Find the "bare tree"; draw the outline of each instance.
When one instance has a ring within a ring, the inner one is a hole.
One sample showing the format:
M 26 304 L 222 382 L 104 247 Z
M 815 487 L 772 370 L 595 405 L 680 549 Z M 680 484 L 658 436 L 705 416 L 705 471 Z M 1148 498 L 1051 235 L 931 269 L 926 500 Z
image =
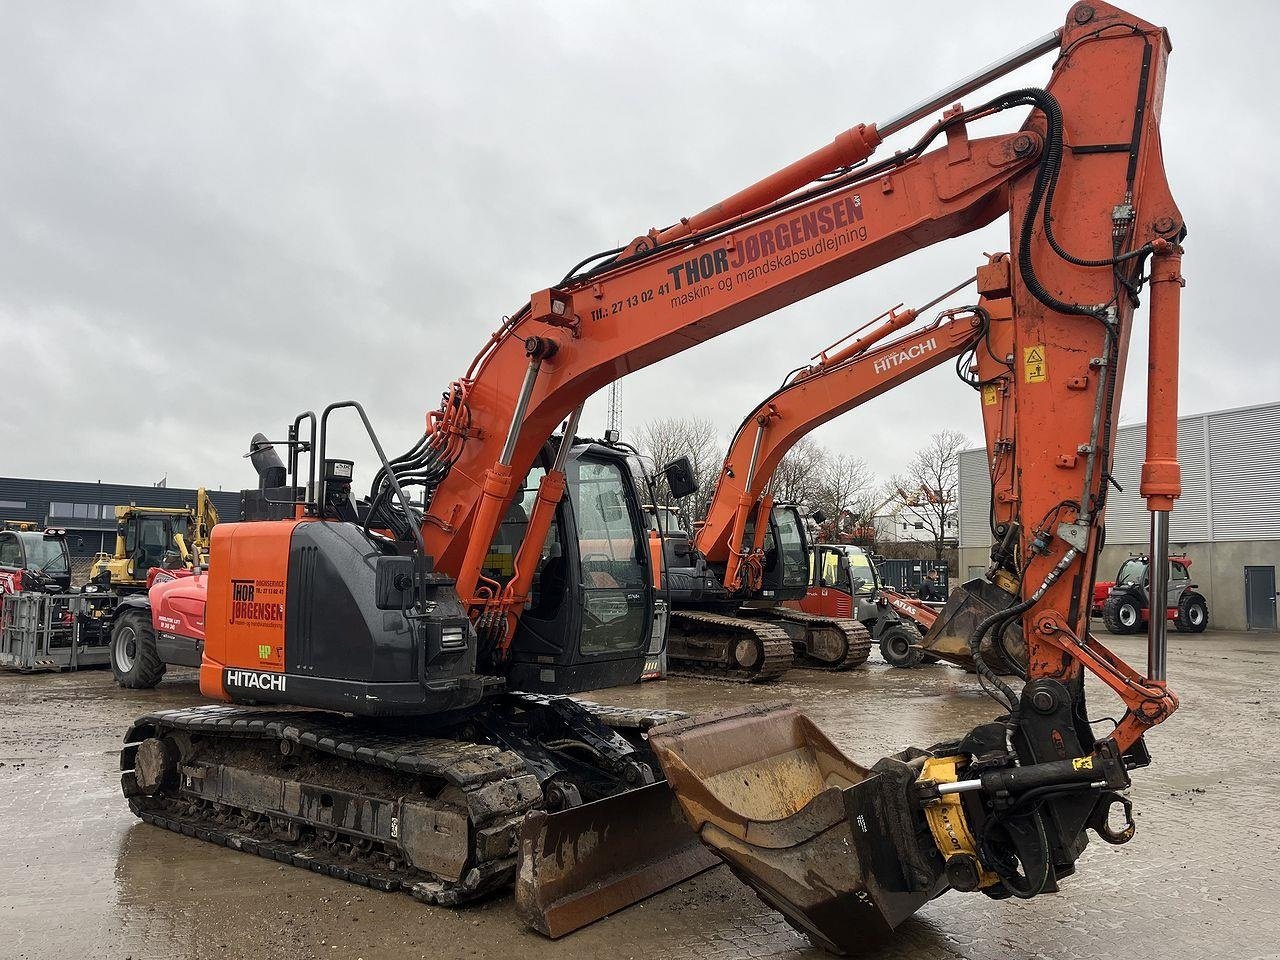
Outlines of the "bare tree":
M 942 560 L 956 529 L 959 453 L 969 445 L 967 438 L 959 431 L 945 430 L 932 435 L 926 445 L 915 454 L 905 475 L 895 476 L 889 485 L 897 490 L 900 515 L 908 522 L 928 533 L 932 541 L 936 559 Z
M 830 456 L 825 448 L 807 435 L 796 442 L 779 463 L 774 472 L 770 489 L 776 502 L 812 503 L 817 501 L 823 478 Z
M 658 497 L 660 505 L 680 507 L 689 521 L 699 520 L 705 516 L 723 462 L 724 452 L 717 440 L 717 431 L 712 419 L 705 417 L 673 417 L 648 421 L 637 432 L 637 447 L 643 455 L 650 457 L 658 470 L 681 456 L 688 457 L 699 486 L 698 492 L 683 503 L 677 503 L 671 496 L 664 479 L 659 476 Z
M 878 499 L 875 478 L 864 460 L 850 454 L 828 454 L 820 467 L 813 505 L 824 513 L 826 518 L 820 529 L 822 538 L 827 541 L 845 541 L 851 539 L 866 539 L 862 534 L 863 528 L 874 521 L 869 517 Z

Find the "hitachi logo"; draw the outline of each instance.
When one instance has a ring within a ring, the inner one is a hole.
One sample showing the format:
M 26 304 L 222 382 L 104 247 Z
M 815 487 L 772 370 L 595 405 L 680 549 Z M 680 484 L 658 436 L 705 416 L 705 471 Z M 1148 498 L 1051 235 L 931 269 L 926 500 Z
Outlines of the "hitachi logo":
M 894 352 L 876 360 L 873 366 L 874 372 L 878 374 L 886 373 L 908 361 L 916 359 L 936 349 L 936 338 L 931 338 L 924 342 L 916 344 L 907 349 Z
M 268 691 L 285 692 L 286 688 L 286 678 L 284 674 L 268 672 L 258 672 L 234 669 L 224 670 L 224 686 Z

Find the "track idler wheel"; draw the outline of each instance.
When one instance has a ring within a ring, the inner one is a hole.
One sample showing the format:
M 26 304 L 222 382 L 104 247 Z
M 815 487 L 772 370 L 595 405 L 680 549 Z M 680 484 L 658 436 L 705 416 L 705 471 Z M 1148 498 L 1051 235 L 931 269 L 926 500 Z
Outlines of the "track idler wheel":
M 179 756 L 178 746 L 169 738 L 152 737 L 145 740 L 138 746 L 134 763 L 134 770 L 137 782 L 143 793 L 148 796 L 153 796 L 165 789 L 176 785 L 178 777 L 177 767 Z
M 733 655 L 735 664 L 738 668 L 749 672 L 755 669 L 763 658 L 763 652 L 757 637 L 743 637 L 733 645 Z

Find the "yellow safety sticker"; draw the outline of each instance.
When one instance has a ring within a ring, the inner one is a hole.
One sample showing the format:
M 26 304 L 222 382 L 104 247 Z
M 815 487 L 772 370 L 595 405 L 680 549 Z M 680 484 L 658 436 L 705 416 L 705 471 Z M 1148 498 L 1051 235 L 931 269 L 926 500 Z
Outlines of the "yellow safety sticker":
M 1045 348 L 1043 344 L 1036 344 L 1024 348 L 1024 378 L 1026 383 L 1044 382 L 1047 378 L 1047 365 L 1045 357 Z
M 1071 761 L 1075 770 L 1092 770 L 1094 767 L 1094 761 L 1092 756 L 1075 758 Z
M 995 405 L 998 400 L 998 390 L 994 384 L 989 384 L 982 387 L 982 400 L 984 405 Z

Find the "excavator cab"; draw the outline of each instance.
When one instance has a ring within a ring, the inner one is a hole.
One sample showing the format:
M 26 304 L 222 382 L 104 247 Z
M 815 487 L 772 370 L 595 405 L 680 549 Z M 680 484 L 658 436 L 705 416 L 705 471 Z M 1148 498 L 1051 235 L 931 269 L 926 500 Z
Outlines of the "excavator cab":
M 567 495 L 560 505 L 542 548 L 531 587 L 529 608 L 522 615 L 512 647 L 509 681 L 514 688 L 532 692 L 566 693 L 636 682 L 642 670 L 652 626 L 654 588 L 649 564 L 647 528 L 626 452 L 602 443 L 575 443 L 565 465 Z M 502 525 L 486 560 L 485 574 L 502 584 L 511 578 L 541 478 L 556 453 L 554 440 L 527 476 Z
M 193 514 L 185 509 L 153 508 L 128 505 L 116 508 L 117 534 L 115 554 L 101 553 L 96 556 L 90 571 L 90 579 L 100 586 L 127 591 L 140 591 L 146 589 L 149 572 L 155 567 L 172 568 L 185 565 L 187 559 L 181 554 L 190 538 Z
M 796 504 L 775 504 L 769 516 L 769 528 L 763 540 L 763 579 L 759 598 L 770 603 L 803 598 L 808 588 L 810 546 L 799 508 Z M 747 543 L 753 542 L 755 531 L 754 519 L 748 521 L 744 538 Z
M 62 592 L 70 590 L 71 582 L 70 556 L 64 531 L 60 529 L 36 530 L 33 524 L 6 522 L 0 530 L 0 593 L 21 591 Z
M 819 544 L 812 549 L 812 585 L 838 591 L 851 597 L 872 597 L 880 585 L 878 572 L 870 556 L 860 547 L 844 545 Z

